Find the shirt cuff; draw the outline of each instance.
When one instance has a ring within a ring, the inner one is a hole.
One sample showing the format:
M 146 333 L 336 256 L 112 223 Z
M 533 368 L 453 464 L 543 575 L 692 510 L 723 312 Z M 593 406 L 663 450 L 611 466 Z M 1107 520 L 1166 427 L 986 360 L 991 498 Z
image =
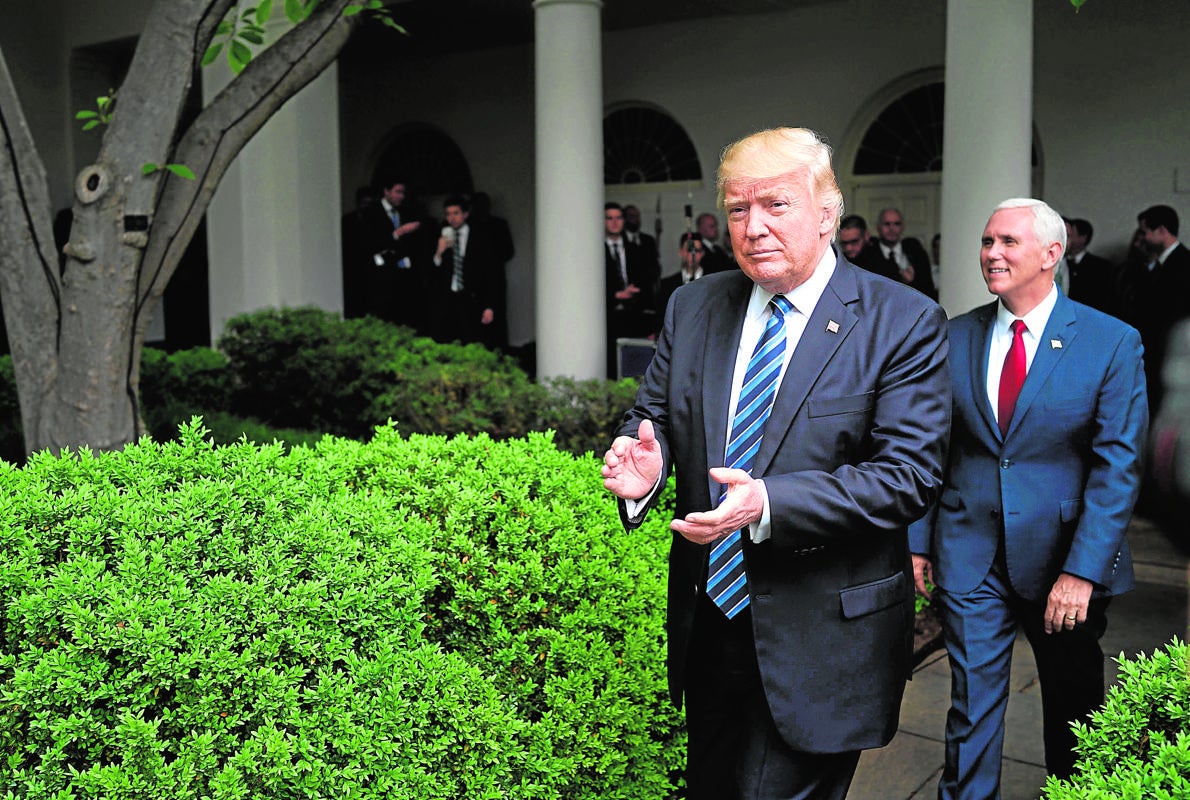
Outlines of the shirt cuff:
M 771 538 L 771 515 L 769 499 L 764 481 L 762 479 L 757 481 L 760 487 L 763 500 L 763 509 L 761 519 L 757 522 L 749 524 L 749 531 L 752 543 L 760 543 Z
M 633 520 L 637 519 L 641 512 L 646 509 L 661 487 L 663 480 L 663 476 L 659 476 L 656 482 L 652 488 L 644 497 L 635 500 L 631 499 L 625 499 L 625 508 L 628 518 Z

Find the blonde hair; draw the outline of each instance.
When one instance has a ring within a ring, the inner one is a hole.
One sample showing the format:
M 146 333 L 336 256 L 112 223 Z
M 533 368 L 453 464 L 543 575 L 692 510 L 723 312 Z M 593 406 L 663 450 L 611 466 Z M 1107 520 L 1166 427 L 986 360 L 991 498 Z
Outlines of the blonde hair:
M 808 129 L 783 127 L 759 131 L 729 145 L 724 149 L 719 166 L 717 183 L 719 208 L 723 208 L 726 184 L 771 179 L 808 169 L 812 193 L 824 208 L 833 208 L 836 213 L 836 231 L 844 210 L 844 201 L 831 166 L 831 149 L 822 136 Z

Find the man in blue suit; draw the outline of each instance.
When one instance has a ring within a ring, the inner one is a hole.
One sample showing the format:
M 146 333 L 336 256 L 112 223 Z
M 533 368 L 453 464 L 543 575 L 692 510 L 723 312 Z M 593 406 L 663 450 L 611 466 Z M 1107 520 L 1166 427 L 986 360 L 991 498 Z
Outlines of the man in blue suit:
M 924 595 L 928 578 L 937 585 L 952 673 L 952 707 L 947 717 L 945 767 L 939 787 L 939 798 L 997 798 L 1011 655 L 1018 624 L 1024 630 L 1036 657 L 1042 695 L 1046 770 L 1064 778 L 1074 767 L 1072 723 L 1103 703 L 1103 655 L 1099 644 L 1109 598 L 1133 587 L 1132 564 L 1125 533 L 1138 492 L 1142 450 L 1148 422 L 1141 343 L 1137 331 L 1114 318 L 1064 297 L 1054 284 L 1054 269 L 1066 245 L 1063 218 L 1039 200 L 1015 199 L 997 206 L 983 233 L 980 261 L 987 287 L 999 299 L 950 321 L 950 368 L 954 409 L 943 491 L 938 506 L 910 529 L 916 587 Z
M 740 269 L 709 275 L 676 289 L 668 305 L 657 351 L 602 469 L 605 486 L 618 497 L 625 526 L 638 526 L 673 467 L 678 501 L 671 545 L 668 613 L 669 681 L 673 701 L 686 704 L 688 734 L 687 799 L 843 798 L 863 749 L 884 745 L 893 735 L 911 659 L 913 596 L 907 528 L 937 498 L 949 412 L 944 313 L 924 294 L 851 265 L 831 246 L 843 204 L 825 144 L 810 130 L 782 128 L 749 136 L 724 151 L 718 185 Z

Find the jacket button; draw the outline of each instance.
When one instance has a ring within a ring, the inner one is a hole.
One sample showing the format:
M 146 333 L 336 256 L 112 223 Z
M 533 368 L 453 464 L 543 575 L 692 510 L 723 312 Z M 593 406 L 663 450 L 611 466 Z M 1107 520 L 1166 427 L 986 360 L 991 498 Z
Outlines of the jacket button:
M 1000 460 L 1000 467 L 1003 469 L 1008 469 L 1011 464 L 1010 460 L 1006 459 Z
M 992 519 L 993 518 L 999 518 L 1000 514 L 1000 510 L 995 508 L 990 511 Z

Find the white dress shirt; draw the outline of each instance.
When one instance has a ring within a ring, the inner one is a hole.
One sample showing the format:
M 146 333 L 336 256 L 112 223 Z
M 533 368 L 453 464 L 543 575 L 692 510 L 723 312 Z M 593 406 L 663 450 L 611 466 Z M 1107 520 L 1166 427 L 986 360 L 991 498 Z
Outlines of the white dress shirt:
M 1011 324 L 1017 317 L 1007 310 L 1001 301 L 998 305 L 996 318 L 993 324 L 989 354 L 987 380 L 987 390 L 989 401 L 994 415 L 999 423 L 999 383 L 1005 360 L 1013 339 Z M 1027 327 L 1022 335 L 1026 356 L 1026 376 L 1032 364 L 1039 345 L 1041 336 L 1058 299 L 1058 291 L 1055 284 L 1040 304 L 1021 318 Z

